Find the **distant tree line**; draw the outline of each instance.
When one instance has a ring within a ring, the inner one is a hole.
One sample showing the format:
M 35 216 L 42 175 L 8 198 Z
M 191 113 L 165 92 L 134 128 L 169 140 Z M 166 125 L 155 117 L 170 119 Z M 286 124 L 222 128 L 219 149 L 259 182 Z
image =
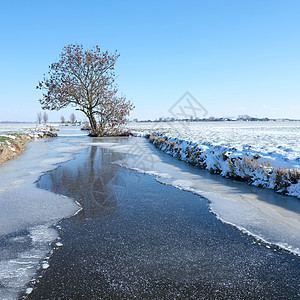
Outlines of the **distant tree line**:
M 45 112 L 42 114 L 42 112 L 38 112 L 40 113 L 37 113 L 37 120 L 38 124 L 41 124 L 43 120 L 44 125 L 45 124 L 48 122 L 49 118 L 48 114 Z

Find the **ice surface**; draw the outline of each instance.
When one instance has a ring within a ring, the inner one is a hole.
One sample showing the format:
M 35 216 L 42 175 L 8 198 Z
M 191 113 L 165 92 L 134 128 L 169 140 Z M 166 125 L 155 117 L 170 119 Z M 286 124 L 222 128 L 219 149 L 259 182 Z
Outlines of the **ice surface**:
M 0 232 L 0 236 L 12 233 L 41 223 L 48 222 L 54 223 L 66 216 L 73 214 L 77 211 L 78 207 L 72 199 L 56 195 L 50 192 L 38 189 L 32 184 L 26 184 L 24 186 L 1 193 L 0 204 L 0 217 L 1 223 Z
M 116 144 L 104 142 L 92 144 L 102 147 L 106 147 L 114 151 L 130 154 L 125 160 L 115 162 L 122 166 L 136 170 L 148 174 L 157 176 L 157 180 L 162 183 L 172 185 L 178 188 L 196 193 L 206 198 L 211 201 L 211 210 L 223 221 L 237 227 L 244 232 L 255 237 L 260 240 L 277 245 L 296 254 L 300 255 L 300 200 L 295 198 L 277 194 L 273 191 L 249 186 L 246 183 L 225 179 L 217 175 L 210 174 L 207 171 L 192 167 L 184 162 L 177 160 L 157 149 L 144 138 L 130 138 L 127 143 Z
M 52 226 L 62 219 L 73 215 L 81 208 L 73 199 L 36 188 L 35 182 L 43 172 L 56 168 L 58 163 L 71 159 L 77 151 L 84 148 L 74 144 L 72 139 L 58 137 L 51 139 L 42 139 L 31 142 L 27 144 L 27 150 L 20 156 L 15 159 L 0 165 L 0 238 L 5 247 L 0 248 L 0 294 L 3 299 L 15 299 L 19 293 L 34 275 L 40 262 L 47 254 L 51 249 L 51 243 L 55 242 L 58 237 L 58 232 Z M 77 135 L 80 129 L 65 129 L 67 136 Z M 40 267 L 45 269 L 48 264 L 45 260 Z
M 51 250 L 50 243 L 57 238 L 58 234 L 56 230 L 50 227 L 51 224 L 38 225 L 22 232 L 16 233 L 12 236 L 5 239 L 6 249 L 4 248 L 0 250 L 0 280 L 1 284 L 0 291 L 1 299 L 13 299 L 17 298 L 19 292 L 31 279 L 36 270 L 40 260 L 43 257 Z M 26 290 L 29 291 L 30 287 Z
M 37 189 L 34 183 L 43 172 L 56 168 L 57 164 L 72 158 L 75 152 L 91 145 L 108 148 L 115 151 L 127 154 L 125 160 L 113 162 L 128 168 L 155 176 L 161 183 L 168 184 L 196 193 L 210 200 L 212 210 L 220 219 L 261 240 L 275 244 L 294 253 L 300 254 L 300 207 L 298 199 L 279 195 L 269 190 L 260 189 L 246 184 L 225 179 L 188 165 L 171 157 L 157 149 L 144 138 L 128 138 L 120 139 L 122 143 L 113 143 L 111 139 L 94 139 L 95 143 L 90 143 L 90 139 L 85 138 L 87 132 L 81 132 L 78 128 L 62 127 L 59 133 L 60 137 L 53 139 L 41 139 L 27 144 L 28 150 L 19 157 L 0 166 L 0 238 L 5 247 L 0 248 L 0 295 L 6 299 L 14 299 L 34 275 L 37 269 L 49 264 L 45 258 L 51 247 L 60 247 L 57 231 L 51 226 L 60 220 L 73 214 L 80 208 L 72 199 L 46 191 Z M 278 140 L 271 146 L 274 135 L 264 136 L 262 130 L 261 135 L 264 140 L 252 146 L 258 148 L 264 145 L 259 151 L 266 153 L 271 157 L 284 154 L 286 159 L 290 161 L 299 155 L 297 140 L 293 141 L 289 132 L 293 132 L 294 138 L 298 136 L 298 129 L 292 131 L 289 126 L 293 126 L 297 123 L 292 123 L 286 128 L 278 130 Z M 243 136 L 238 132 L 241 137 L 241 151 L 247 150 L 255 139 L 254 131 L 251 123 Z M 207 132 L 205 141 L 198 135 L 207 131 L 197 128 L 194 139 L 213 143 L 215 138 L 226 137 L 222 132 L 212 135 Z M 224 144 L 233 146 L 229 140 L 223 139 Z M 271 153 L 273 145 L 277 150 L 277 154 Z M 186 136 L 192 137 L 187 132 Z

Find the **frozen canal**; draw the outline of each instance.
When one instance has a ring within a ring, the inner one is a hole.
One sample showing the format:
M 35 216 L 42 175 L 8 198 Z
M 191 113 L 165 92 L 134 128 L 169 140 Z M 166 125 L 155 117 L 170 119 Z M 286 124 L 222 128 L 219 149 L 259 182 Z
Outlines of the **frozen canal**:
M 23 155 L 0 166 L 0 299 L 14 299 L 24 296 L 34 299 L 58 299 L 103 298 L 107 299 L 144 298 L 200 299 L 205 298 L 290 298 L 295 299 L 300 297 L 300 258 L 290 253 L 299 254 L 300 236 L 299 232 L 300 216 L 299 199 L 278 195 L 271 191 L 253 187 L 216 176 L 177 160 L 158 150 L 144 138 L 89 138 L 77 128 L 63 128 L 58 138 L 31 142 Z M 234 226 L 222 223 L 216 215 L 225 222 Z
M 277 195 L 271 191 L 255 188 L 239 183 L 226 184 L 227 180 L 201 172 L 158 151 L 144 139 L 124 138 L 112 139 L 93 139 L 88 143 L 90 147 L 82 150 L 75 160 L 64 163 L 58 168 L 42 176 L 38 183 L 40 188 L 75 199 L 80 203 L 82 209 L 76 216 L 63 220 L 60 225 L 64 233 L 61 240 L 63 246 L 58 249 L 50 260 L 50 266 L 31 294 L 31 299 L 52 298 L 60 297 L 64 299 L 86 297 L 110 299 L 139 298 L 195 299 L 252 298 L 300 298 L 300 261 L 298 257 L 282 251 L 271 243 L 262 243 L 223 223 L 209 212 L 211 208 L 228 222 L 244 220 L 244 230 L 261 240 L 274 237 L 278 234 L 282 244 L 293 236 L 297 239 L 299 227 L 293 228 L 293 222 L 299 222 L 297 199 Z M 194 181 L 204 180 L 203 186 L 210 190 L 211 194 L 204 192 L 208 199 L 212 196 L 212 206 L 204 199 L 193 193 L 182 191 L 173 186 L 200 191 L 191 186 L 191 177 Z M 284 216 L 288 220 L 292 214 L 294 219 L 281 231 Z M 280 223 L 275 229 L 276 217 Z M 221 194 L 224 204 L 220 206 Z M 229 201 L 234 193 L 233 202 Z M 293 250 L 298 249 L 295 243 Z M 142 172 L 152 175 L 140 174 Z M 286 199 L 281 203 L 277 201 Z M 265 221 L 271 222 L 264 225 Z

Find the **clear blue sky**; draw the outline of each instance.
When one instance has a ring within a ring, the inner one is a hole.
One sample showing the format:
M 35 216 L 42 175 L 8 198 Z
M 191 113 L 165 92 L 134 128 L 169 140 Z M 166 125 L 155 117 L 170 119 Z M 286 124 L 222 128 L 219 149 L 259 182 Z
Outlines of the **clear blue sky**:
M 121 54 L 116 67 L 120 89 L 137 106 L 132 116 L 141 119 L 168 116 L 168 110 L 187 90 L 208 110 L 208 116 L 236 116 L 240 114 L 259 116 L 300 118 L 300 0 L 256 0 L 142 1 L 81 1 L 22 1 L 0 0 L 0 101 L 1 105 L 0 120 L 35 121 L 40 107 L 38 102 L 41 92 L 34 89 L 37 83 L 47 71 L 49 64 L 57 60 L 63 46 L 73 43 L 84 44 L 87 48 L 98 44 L 104 50 L 112 51 L 117 49 Z M 63 114 L 67 119 L 72 111 L 68 109 L 57 112 L 50 112 L 50 121 L 58 121 Z M 78 119 L 84 118 L 77 111 Z

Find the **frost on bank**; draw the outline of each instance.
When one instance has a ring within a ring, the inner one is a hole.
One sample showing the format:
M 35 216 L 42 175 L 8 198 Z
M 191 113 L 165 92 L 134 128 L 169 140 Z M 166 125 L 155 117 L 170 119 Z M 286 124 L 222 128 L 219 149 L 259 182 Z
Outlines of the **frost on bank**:
M 245 181 L 256 186 L 270 188 L 282 194 L 294 196 L 300 198 L 300 171 L 295 168 L 285 168 L 275 167 L 269 162 L 264 160 L 257 154 L 246 153 L 241 155 L 232 148 L 228 148 L 220 146 L 214 146 L 200 145 L 195 143 L 174 138 L 170 138 L 157 134 L 150 134 L 145 136 L 159 149 L 179 159 L 190 163 L 195 166 L 209 170 L 211 173 L 220 174 L 225 177 Z
M 1 164 L 9 160 L 14 158 L 23 153 L 26 148 L 25 144 L 29 141 L 39 138 L 56 137 L 57 134 L 45 129 L 39 129 L 35 130 L 28 130 L 21 134 L 16 133 L 4 134 L 0 134 L 0 164 Z

